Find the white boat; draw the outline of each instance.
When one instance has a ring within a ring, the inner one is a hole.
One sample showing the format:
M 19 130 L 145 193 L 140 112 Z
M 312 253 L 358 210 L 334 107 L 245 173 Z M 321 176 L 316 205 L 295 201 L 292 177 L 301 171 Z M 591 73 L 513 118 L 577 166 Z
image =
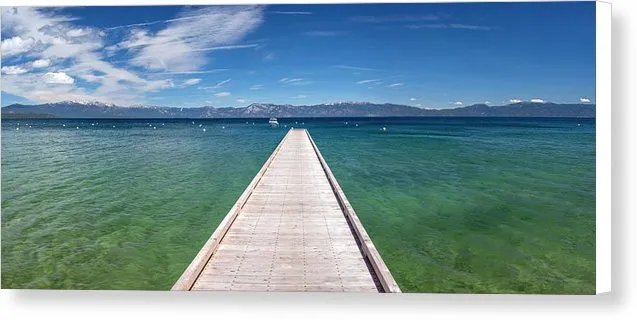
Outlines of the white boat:
M 279 124 L 276 118 L 270 118 L 269 121 L 269 125 L 272 127 L 277 127 Z

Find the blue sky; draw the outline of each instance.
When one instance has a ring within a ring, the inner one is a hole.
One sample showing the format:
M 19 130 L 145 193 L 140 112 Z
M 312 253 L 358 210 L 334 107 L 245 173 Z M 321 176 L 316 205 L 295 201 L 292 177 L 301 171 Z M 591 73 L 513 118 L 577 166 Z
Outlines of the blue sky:
M 448 108 L 480 103 L 498 105 L 521 101 L 546 101 L 562 103 L 595 102 L 595 2 L 556 2 L 552 3 L 455 3 L 325 5 L 93 7 L 54 8 L 2 8 L 2 104 L 51 102 L 65 100 L 95 100 L 122 105 L 201 106 L 245 106 L 256 102 L 306 105 L 340 101 L 388 102 L 431 108 Z

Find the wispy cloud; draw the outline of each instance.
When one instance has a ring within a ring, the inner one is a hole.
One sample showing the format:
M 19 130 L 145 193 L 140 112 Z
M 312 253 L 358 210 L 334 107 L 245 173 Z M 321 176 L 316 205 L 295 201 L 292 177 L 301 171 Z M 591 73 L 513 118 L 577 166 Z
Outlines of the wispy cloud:
M 13 75 L 18 75 L 23 74 L 28 72 L 28 70 L 22 67 L 18 66 L 3 66 L 1 69 L 2 74 Z
M 406 22 L 429 21 L 434 21 L 439 19 L 438 15 L 427 14 L 423 15 L 396 15 L 374 16 L 354 16 L 349 19 L 354 22 L 369 23 L 376 23 L 399 22 Z
M 459 101 L 457 101 L 452 104 L 456 105 L 463 105 L 463 102 Z
M 264 86 L 259 84 L 255 85 L 254 85 L 249 88 L 251 90 L 259 90 L 263 89 Z
M 306 80 L 308 79 L 300 78 L 288 78 L 286 77 L 281 79 L 277 81 L 285 85 L 302 85 L 311 83 L 311 81 Z
M 239 103 L 244 103 L 247 101 L 244 99 L 237 99 L 236 101 Z
M 366 71 L 378 71 L 378 70 L 370 68 L 354 66 L 346 65 L 334 65 L 333 68 L 345 69 L 347 70 Z
M 252 44 L 236 44 L 243 38 L 258 27 L 263 22 L 263 8 L 253 6 L 215 6 L 198 9 L 189 9 L 180 14 L 178 18 L 170 20 L 162 30 L 155 32 L 148 30 L 133 29 L 126 39 L 113 47 L 110 51 L 126 50 L 134 55 L 130 62 L 131 64 L 154 71 L 170 71 L 175 72 L 196 71 L 208 61 L 204 51 L 236 49 L 257 46 Z
M 288 15 L 312 15 L 313 13 L 314 12 L 298 11 L 270 11 L 269 13 L 275 14 Z
M 194 85 L 200 83 L 202 79 L 196 78 L 192 78 L 184 81 L 183 84 L 185 86 L 189 86 Z
M 452 28 L 459 29 L 478 30 L 481 31 L 486 31 L 491 30 L 494 28 L 490 26 L 488 26 L 470 25 L 464 24 L 452 24 L 448 25 Z
M 512 103 L 519 103 L 523 101 L 519 99 L 518 99 L 510 99 L 509 102 Z
M 233 80 L 230 78 L 225 80 L 224 80 L 217 83 L 213 88 L 217 89 L 222 87 L 224 85 L 228 83 Z
M 206 14 L 201 14 L 203 15 L 197 15 L 177 18 L 171 19 L 161 20 L 157 20 L 148 22 L 131 24 L 121 25 L 104 28 L 106 30 L 112 30 L 137 27 L 146 26 L 157 24 L 161 24 L 179 21 L 182 21 L 195 19 L 206 16 Z
M 215 94 L 213 94 L 217 97 L 224 97 L 231 96 L 231 93 L 229 92 L 220 92 Z
M 421 29 L 425 28 L 430 29 L 460 29 L 480 31 L 486 31 L 493 30 L 495 27 L 487 26 L 472 25 L 464 24 L 412 24 L 405 27 L 412 29 Z
M 2 42 L 3 58 L 8 57 L 7 53 L 19 53 L 25 69 L 30 65 L 33 71 L 24 74 L 4 75 L 2 81 L 2 91 L 10 93 L 37 102 L 47 102 L 63 100 L 74 100 L 91 99 L 128 105 L 140 102 L 146 92 L 172 87 L 168 79 L 149 80 L 126 68 L 120 68 L 107 61 L 103 54 L 105 33 L 85 26 L 79 27 L 72 24 L 77 18 L 63 15 L 58 11 L 44 10 L 28 7 L 2 8 L 2 28 L 14 36 Z M 81 87 L 75 82 L 78 78 L 95 84 L 91 88 Z M 45 65 L 50 66 L 52 62 L 65 67 L 47 72 Z
M 582 97 L 583 98 L 581 98 L 578 100 L 582 103 L 590 103 L 591 101 L 590 99 Z
M 176 75 L 193 74 L 200 74 L 217 73 L 229 70 L 227 69 L 210 69 L 212 70 L 193 71 L 183 71 L 167 72 L 163 72 L 160 74 L 168 74 L 168 75 L 172 74 Z
M 208 51 L 229 50 L 237 49 L 252 48 L 259 46 L 259 44 L 245 44 L 241 45 L 232 45 L 222 46 L 203 48 L 201 48 L 190 50 L 194 52 Z
M 312 31 L 302 32 L 301 34 L 306 36 L 315 37 L 330 37 L 342 35 L 345 33 L 341 31 L 332 31 L 318 30 L 314 30 L 316 31 Z
M 547 102 L 543 99 L 537 98 L 533 98 L 535 99 L 531 99 L 530 102 L 537 103 L 543 103 Z
M 309 97 L 306 95 L 301 94 L 294 96 L 288 98 L 293 99 L 303 99 Z
M 383 82 L 379 79 L 367 79 L 369 80 L 365 80 L 357 81 L 356 84 L 379 84 Z
M 388 88 L 403 86 L 405 84 L 403 83 L 395 83 L 387 85 Z
M 291 83 L 303 81 L 303 78 L 289 78 L 285 77 L 287 78 L 281 78 L 279 81 L 279 82 L 284 83 Z

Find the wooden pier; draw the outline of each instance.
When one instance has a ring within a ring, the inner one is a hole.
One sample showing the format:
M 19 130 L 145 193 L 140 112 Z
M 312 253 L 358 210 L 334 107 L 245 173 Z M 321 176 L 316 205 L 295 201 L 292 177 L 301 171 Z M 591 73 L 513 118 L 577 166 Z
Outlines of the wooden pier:
M 399 288 L 362 225 L 308 132 L 304 129 L 292 129 L 286 135 L 185 271 L 174 285 L 172 290 L 263 291 L 401 292 Z

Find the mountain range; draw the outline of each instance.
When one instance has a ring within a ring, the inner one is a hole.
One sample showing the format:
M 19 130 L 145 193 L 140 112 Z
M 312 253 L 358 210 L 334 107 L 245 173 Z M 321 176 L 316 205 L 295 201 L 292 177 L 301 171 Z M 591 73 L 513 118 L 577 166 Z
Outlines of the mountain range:
M 328 103 L 316 105 L 285 105 L 261 103 L 255 103 L 245 107 L 179 107 L 139 106 L 125 107 L 95 101 L 91 102 L 77 101 L 65 101 L 61 102 L 32 105 L 14 104 L 1 108 L 2 118 L 261 118 L 276 117 L 280 118 L 329 117 L 406 117 L 449 116 L 472 117 L 578 117 L 595 118 L 596 104 L 565 104 L 522 102 L 499 106 L 491 106 L 484 104 L 478 104 L 462 107 L 446 109 L 426 109 L 410 106 L 390 103 L 380 104 L 365 102 L 346 102 Z

